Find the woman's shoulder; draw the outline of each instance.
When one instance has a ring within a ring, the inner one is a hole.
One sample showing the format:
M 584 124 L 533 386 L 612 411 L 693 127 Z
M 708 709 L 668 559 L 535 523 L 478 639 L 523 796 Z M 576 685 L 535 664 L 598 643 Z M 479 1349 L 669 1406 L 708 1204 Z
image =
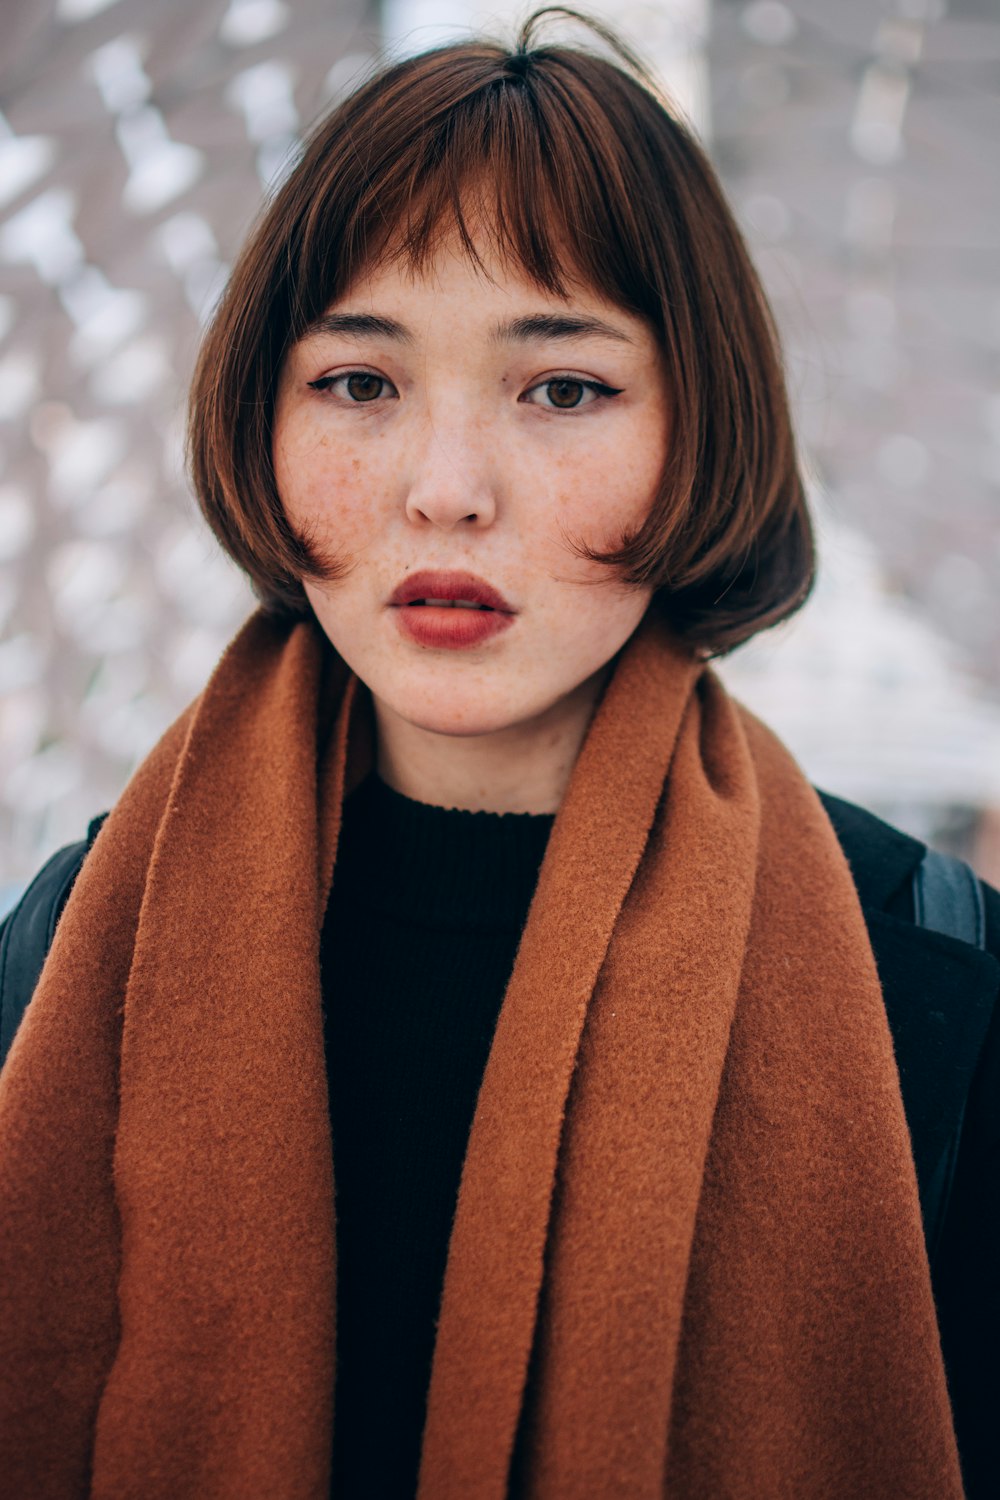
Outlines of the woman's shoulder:
M 865 808 L 817 788 L 818 794 L 848 861 L 863 907 L 881 909 L 891 906 L 902 891 L 908 888 L 925 853 L 926 845 Z
M 84 860 L 108 814 L 104 812 L 90 821 L 86 837 L 56 850 L 44 863 L 12 907 L 0 920 L 0 1066 L 4 1060 L 36 983 L 55 933 L 55 929 Z
M 970 869 L 931 852 L 925 844 L 854 803 L 819 792 L 854 878 L 873 951 L 904 1082 L 917 1090 L 930 1067 L 939 1081 L 947 1075 L 968 1083 L 985 1053 L 1000 1053 L 1000 895 L 990 883 L 974 878 Z M 926 860 L 948 867 L 959 882 L 958 901 L 931 902 L 945 919 L 926 909 L 917 921 L 917 886 L 926 908 L 927 876 Z
M 816 789 L 852 872 L 884 985 L 895 991 L 913 984 L 925 962 L 942 971 L 941 983 L 955 982 L 954 965 L 961 954 L 948 940 L 915 924 L 914 883 L 928 849 L 925 844 L 860 805 Z M 22 981 L 31 988 L 50 945 L 58 921 L 82 864 L 109 813 L 104 812 L 90 820 L 85 838 L 59 849 L 45 862 L 11 911 L 0 920 L 0 985 L 13 988 L 19 969 L 26 969 Z M 984 965 L 991 959 L 995 968 L 981 965 L 977 976 L 969 974 L 966 957 L 964 989 L 974 977 L 984 992 L 1000 985 L 1000 892 L 980 880 L 985 919 Z
M 837 836 L 852 873 L 862 907 L 866 914 L 877 912 L 910 924 L 915 922 L 914 881 L 928 851 L 928 846 L 918 839 L 894 826 L 864 807 L 817 789 L 821 801 Z M 1000 962 L 1000 893 L 989 883 L 979 879 L 985 917 L 985 950 Z
M 914 920 L 913 886 L 915 877 L 927 852 L 927 845 L 862 806 L 816 788 L 849 865 L 866 918 L 876 911 L 911 924 Z M 108 815 L 107 810 L 90 820 L 85 838 L 57 850 L 40 869 L 14 907 L 14 912 L 29 907 L 36 916 L 44 912 L 44 928 L 49 940 L 83 861 Z M 1000 893 L 986 882 L 980 880 L 986 914 L 986 950 L 1000 961 Z M 0 934 L 4 933 L 13 911 L 0 920 Z

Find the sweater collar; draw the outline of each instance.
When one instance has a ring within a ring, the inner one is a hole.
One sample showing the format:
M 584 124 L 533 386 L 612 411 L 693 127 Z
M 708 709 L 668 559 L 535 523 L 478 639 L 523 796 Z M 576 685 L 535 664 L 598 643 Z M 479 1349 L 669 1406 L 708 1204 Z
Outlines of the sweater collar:
M 399 793 L 372 771 L 345 800 L 335 879 L 338 893 L 375 911 L 404 918 L 411 923 L 445 929 L 520 930 L 525 920 L 554 819 L 553 815 L 472 811 L 430 805 Z

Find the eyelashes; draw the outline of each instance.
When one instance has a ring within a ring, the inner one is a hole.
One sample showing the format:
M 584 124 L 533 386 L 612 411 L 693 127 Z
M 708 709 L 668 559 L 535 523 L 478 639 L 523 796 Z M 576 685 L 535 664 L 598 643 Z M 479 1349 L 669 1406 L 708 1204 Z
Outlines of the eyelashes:
M 611 398 L 620 394 L 622 389 L 611 387 L 600 382 L 567 376 L 557 376 L 540 383 L 527 391 L 519 400 L 524 401 L 536 392 L 544 390 L 550 392 L 551 405 L 546 409 L 555 410 L 577 410 L 582 405 L 590 405 L 594 402 L 583 402 L 582 397 L 585 392 L 590 392 L 596 397 Z M 528 402 L 527 404 L 541 405 L 544 403 Z
M 600 398 L 610 399 L 620 394 L 622 389 L 612 387 L 602 382 L 569 375 L 552 376 L 531 387 L 518 398 L 520 402 L 538 406 L 551 411 L 573 411 L 593 405 Z M 308 387 L 320 393 L 334 392 L 342 385 L 347 393 L 339 397 L 345 404 L 364 405 L 376 405 L 386 389 L 399 396 L 389 379 L 361 369 L 323 377 L 307 382 Z M 530 400 L 539 391 L 548 392 L 549 402 Z M 593 399 L 585 399 L 588 393 Z
M 381 394 L 384 387 L 388 386 L 393 389 L 389 381 L 368 371 L 357 370 L 348 372 L 335 376 L 325 376 L 307 383 L 309 387 L 320 392 L 332 390 L 342 382 L 346 382 L 349 390 L 352 384 L 357 388 L 347 398 L 352 404 L 369 404 Z M 370 391 L 371 384 L 380 387 L 377 391 Z

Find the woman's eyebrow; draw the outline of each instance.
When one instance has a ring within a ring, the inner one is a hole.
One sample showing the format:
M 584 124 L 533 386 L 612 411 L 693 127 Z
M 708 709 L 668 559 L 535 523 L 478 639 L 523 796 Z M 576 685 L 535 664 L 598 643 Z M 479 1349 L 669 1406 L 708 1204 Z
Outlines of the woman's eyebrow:
M 506 320 L 496 324 L 491 333 L 491 340 L 498 343 L 519 343 L 547 340 L 568 340 L 595 336 L 629 344 L 635 341 L 623 330 L 597 317 L 588 315 L 534 314 Z M 413 333 L 397 320 L 373 314 L 328 312 L 317 319 L 307 327 L 305 336 L 326 335 L 355 338 L 377 337 L 410 343 L 415 342 Z
M 565 315 L 537 314 L 512 319 L 497 324 L 491 336 L 495 342 L 524 342 L 540 340 L 566 340 L 596 336 L 630 344 L 635 341 L 623 330 L 597 317 L 584 315 Z
M 414 336 L 405 326 L 393 319 L 372 314 L 332 313 L 322 315 L 310 324 L 305 332 L 305 337 L 323 334 L 358 338 L 373 337 L 387 338 L 402 342 L 414 342 Z

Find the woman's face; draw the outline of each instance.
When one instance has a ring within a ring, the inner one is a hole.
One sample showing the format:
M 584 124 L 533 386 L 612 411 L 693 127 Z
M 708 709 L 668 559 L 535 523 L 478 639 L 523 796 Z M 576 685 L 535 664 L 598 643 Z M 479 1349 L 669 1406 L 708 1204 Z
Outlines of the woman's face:
M 623 529 L 642 521 L 654 497 L 667 455 L 670 402 L 658 344 L 644 323 L 582 288 L 563 301 L 484 255 L 488 277 L 453 243 L 444 243 L 423 274 L 392 262 L 359 281 L 288 354 L 279 381 L 273 448 L 277 486 L 290 521 L 349 565 L 340 582 L 304 585 L 316 615 L 333 646 L 373 693 L 378 712 L 440 735 L 483 735 L 550 720 L 561 701 L 596 693 L 603 669 L 632 633 L 647 607 L 651 589 L 622 586 L 609 568 L 574 557 L 566 536 L 603 549 L 618 543 Z M 401 587 L 405 598 L 466 598 L 501 610 L 396 601 Z M 416 578 L 425 572 L 466 577 Z M 474 579 L 488 592 L 476 601 Z

